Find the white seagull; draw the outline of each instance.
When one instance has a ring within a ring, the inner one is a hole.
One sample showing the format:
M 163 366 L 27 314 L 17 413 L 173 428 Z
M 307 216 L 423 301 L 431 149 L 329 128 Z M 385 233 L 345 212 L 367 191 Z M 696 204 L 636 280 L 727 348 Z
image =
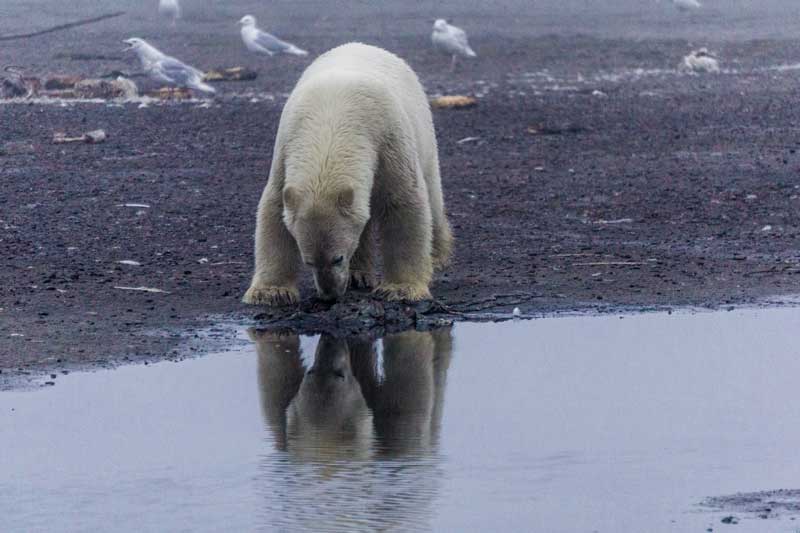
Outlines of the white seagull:
M 179 0 L 159 0 L 158 10 L 161 15 L 172 19 L 172 26 L 176 26 L 176 22 L 181 16 L 181 10 Z
M 702 8 L 702 4 L 697 0 L 671 0 L 672 4 L 680 11 L 688 11 Z
M 719 73 L 720 69 L 718 59 L 705 48 L 700 48 L 700 49 L 693 51 L 682 59 L 681 69 L 685 71 L 701 73 Z
M 434 23 L 431 38 L 435 48 L 444 52 L 452 55 L 452 60 L 451 69 L 455 69 L 457 56 L 468 57 L 475 57 L 477 55 L 469 45 L 466 32 L 460 28 L 449 24 L 443 19 L 437 19 Z
M 188 88 L 212 94 L 216 92 L 214 88 L 203 82 L 204 73 L 197 69 L 163 53 L 142 39 L 138 38 L 132 38 L 122 41 L 128 45 L 127 49 L 136 52 L 142 64 L 143 70 L 153 79 L 180 87 Z
M 266 54 L 270 56 L 277 54 L 287 54 L 301 56 L 307 56 L 308 52 L 290 43 L 284 41 L 270 34 L 259 29 L 256 25 L 256 19 L 251 15 L 246 15 L 238 22 L 241 26 L 241 37 L 247 49 L 252 52 Z

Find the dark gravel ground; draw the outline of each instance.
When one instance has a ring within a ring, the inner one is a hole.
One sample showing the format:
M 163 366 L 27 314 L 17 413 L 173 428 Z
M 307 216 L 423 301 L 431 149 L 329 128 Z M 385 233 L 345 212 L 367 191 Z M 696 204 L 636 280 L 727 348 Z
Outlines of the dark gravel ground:
M 436 279 L 432 293 L 450 309 L 463 312 L 506 312 L 517 305 L 526 313 L 629 307 L 741 304 L 800 292 L 800 88 L 800 70 L 773 67 L 800 61 L 800 41 L 773 39 L 708 41 L 726 59 L 726 73 L 714 76 L 679 75 L 673 69 L 696 39 L 526 34 L 518 28 L 527 18 L 508 12 L 491 20 L 495 31 L 475 31 L 472 40 L 481 57 L 450 75 L 447 60 L 428 49 L 428 19 L 419 22 L 397 6 L 396 25 L 386 23 L 393 4 L 385 2 L 381 18 L 369 13 L 353 18 L 320 15 L 321 5 L 304 6 L 316 23 L 298 30 L 304 12 L 282 7 L 275 17 L 285 36 L 316 52 L 355 38 L 385 46 L 409 60 L 431 93 L 464 93 L 481 95 L 479 106 L 465 111 L 435 111 L 446 200 L 457 241 L 454 264 Z M 35 73 L 72 72 L 95 75 L 115 69 L 134 70 L 132 61 L 73 61 L 55 58 L 58 53 L 93 51 L 119 55 L 118 40 L 136 31 L 179 57 L 203 67 L 244 64 L 261 71 L 255 83 L 224 83 L 214 102 L 159 105 L 0 104 L 0 379 L 45 369 L 175 356 L 181 336 L 222 319 L 247 322 L 260 311 L 238 303 L 249 282 L 255 209 L 265 180 L 282 103 L 307 61 L 295 58 L 258 59 L 244 54 L 231 18 L 248 7 L 234 1 L 225 13 L 192 11 L 174 33 L 139 13 L 82 31 L 62 32 L 0 49 L 0 63 L 25 64 Z M 109 141 L 99 145 L 51 145 L 53 131 L 79 132 L 105 128 Z M 486 25 L 485 13 L 473 5 L 457 21 L 467 28 Z M 119 286 L 159 288 L 169 293 L 124 292 Z M 125 202 L 149 204 L 149 208 L 124 207 Z

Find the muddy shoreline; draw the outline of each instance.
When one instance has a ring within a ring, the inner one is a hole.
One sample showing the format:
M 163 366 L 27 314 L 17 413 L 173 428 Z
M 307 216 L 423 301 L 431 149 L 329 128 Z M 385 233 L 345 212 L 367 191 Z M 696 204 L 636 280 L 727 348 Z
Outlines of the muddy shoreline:
M 437 276 L 431 291 L 447 313 L 427 312 L 426 318 L 446 320 L 521 309 L 526 314 L 680 306 L 714 307 L 758 303 L 766 297 L 800 294 L 800 107 L 800 70 L 770 68 L 794 61 L 800 42 L 783 40 L 709 43 L 736 68 L 717 76 L 682 76 L 673 69 L 691 43 L 680 40 L 637 40 L 477 33 L 474 44 L 487 58 L 446 73 L 447 61 L 427 48 L 427 30 L 380 39 L 380 28 L 372 25 L 365 41 L 383 44 L 409 60 L 431 94 L 477 94 L 476 108 L 434 111 L 446 202 L 457 241 L 453 266 Z M 255 66 L 235 39 L 195 36 L 195 47 L 184 47 L 186 59 L 208 66 L 245 64 L 260 71 L 253 83 L 224 83 L 216 100 L 165 105 L 132 103 L 0 104 L 0 381 L 30 372 L 175 357 L 186 338 L 215 321 L 293 325 L 304 331 L 318 330 L 321 306 L 314 301 L 307 276 L 302 285 L 304 315 L 288 308 L 272 314 L 239 303 L 250 277 L 255 208 L 265 180 L 282 103 L 306 63 L 294 58 Z M 113 61 L 77 62 L 53 58 L 55 51 L 82 51 L 66 33 L 29 42 L 16 59 L 29 59 L 41 71 L 97 73 L 131 65 Z M 338 32 L 287 34 L 317 52 L 360 35 L 352 28 Z M 50 141 L 57 130 L 77 135 L 98 127 L 108 132 L 105 144 L 56 146 Z M 375 311 L 368 295 L 354 294 L 338 312 L 354 302 L 381 326 L 387 311 Z M 168 49 L 186 40 L 188 29 L 161 36 Z M 403 306 L 390 306 L 388 314 L 411 326 Z M 92 32 L 111 42 L 120 28 Z M 459 19 L 466 26 L 480 21 L 480 12 Z M 118 289 L 144 287 L 165 291 L 154 293 Z M 2 50 L 0 60 L 11 63 L 11 51 Z M 102 53 L 120 52 L 111 44 Z

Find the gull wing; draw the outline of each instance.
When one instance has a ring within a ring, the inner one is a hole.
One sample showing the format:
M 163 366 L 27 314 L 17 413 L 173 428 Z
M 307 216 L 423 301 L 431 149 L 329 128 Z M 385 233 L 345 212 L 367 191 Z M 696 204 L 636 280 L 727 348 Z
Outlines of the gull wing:
M 175 58 L 168 56 L 157 62 L 157 68 L 163 76 L 167 77 L 174 83 L 178 85 L 186 86 L 191 80 L 202 79 L 203 73 L 197 69 L 180 61 Z
M 294 46 L 268 33 L 258 29 L 255 39 L 255 42 L 266 50 L 271 53 L 283 53 Z
M 450 26 L 450 34 L 453 41 L 458 47 L 465 50 L 470 49 L 466 33 L 464 30 L 455 26 Z

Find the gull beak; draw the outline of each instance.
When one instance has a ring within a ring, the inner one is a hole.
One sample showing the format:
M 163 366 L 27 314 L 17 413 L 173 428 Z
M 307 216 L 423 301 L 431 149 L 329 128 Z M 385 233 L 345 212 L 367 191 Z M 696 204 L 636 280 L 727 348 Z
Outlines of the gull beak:
M 124 52 L 130 51 L 133 47 L 133 43 L 128 40 L 123 40 L 122 42 L 127 46 L 121 50 L 123 51 Z

